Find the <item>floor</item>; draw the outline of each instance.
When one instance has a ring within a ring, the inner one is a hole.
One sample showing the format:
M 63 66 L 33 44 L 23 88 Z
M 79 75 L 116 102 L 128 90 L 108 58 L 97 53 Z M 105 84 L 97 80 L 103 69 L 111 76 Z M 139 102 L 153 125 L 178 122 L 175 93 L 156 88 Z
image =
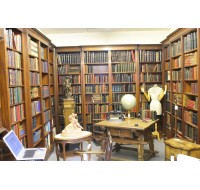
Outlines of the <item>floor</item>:
M 164 161 L 165 159 L 165 145 L 163 141 L 163 139 L 162 138 L 160 143 L 157 139 L 154 139 L 154 149 L 158 152 L 155 157 L 151 157 L 148 161 Z M 118 157 L 116 158 L 124 159 L 130 161 L 137 161 L 137 153 L 136 151 L 124 150 L 122 149 L 118 152 L 113 152 L 112 155 L 113 159 L 114 158 Z M 69 157 L 65 160 L 68 161 L 80 161 L 80 157 L 78 156 L 72 156 L 74 157 Z M 58 160 L 56 159 L 55 148 L 54 151 L 50 157 L 49 157 L 48 161 L 54 161 Z M 96 145 L 93 141 L 92 143 L 92 150 L 99 150 L 100 148 L 100 146 L 96 146 Z M 92 155 L 92 161 L 96 161 L 96 156 L 94 155 Z M 83 144 L 85 150 L 86 149 L 87 149 L 87 142 Z M 145 148 L 148 149 L 148 145 L 145 145 Z M 133 144 L 132 147 L 135 147 Z M 61 158 L 60 160 L 62 160 Z

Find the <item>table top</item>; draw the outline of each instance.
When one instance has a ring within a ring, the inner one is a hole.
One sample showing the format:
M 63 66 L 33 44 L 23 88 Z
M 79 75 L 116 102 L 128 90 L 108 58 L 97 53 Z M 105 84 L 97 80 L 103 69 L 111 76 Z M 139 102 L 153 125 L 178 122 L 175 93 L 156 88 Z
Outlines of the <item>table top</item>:
M 156 123 L 158 120 L 145 121 L 141 119 L 135 118 L 129 118 L 131 119 L 126 119 L 123 121 L 110 121 L 106 120 L 98 122 L 93 125 L 98 126 L 100 126 L 114 128 L 132 129 L 139 130 L 144 130 L 148 128 L 152 125 Z
M 88 131 L 82 131 L 82 133 L 78 135 L 74 136 L 70 136 L 66 137 L 61 135 L 61 133 L 54 136 L 54 139 L 57 140 L 75 140 L 89 137 L 93 134 L 92 133 Z

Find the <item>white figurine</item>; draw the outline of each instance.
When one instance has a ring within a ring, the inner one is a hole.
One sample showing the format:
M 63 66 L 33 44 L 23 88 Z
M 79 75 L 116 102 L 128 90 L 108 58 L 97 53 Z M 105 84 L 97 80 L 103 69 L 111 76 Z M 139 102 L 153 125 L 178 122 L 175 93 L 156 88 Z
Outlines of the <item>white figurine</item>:
M 141 90 L 144 94 L 147 100 L 150 101 L 151 99 L 150 106 L 150 110 L 155 111 L 156 111 L 157 115 L 162 115 L 162 106 L 160 102 L 165 94 L 166 94 L 167 88 L 166 84 L 165 86 L 165 90 L 164 90 L 156 84 L 148 90 L 148 94 L 144 91 L 144 87 L 142 84 Z

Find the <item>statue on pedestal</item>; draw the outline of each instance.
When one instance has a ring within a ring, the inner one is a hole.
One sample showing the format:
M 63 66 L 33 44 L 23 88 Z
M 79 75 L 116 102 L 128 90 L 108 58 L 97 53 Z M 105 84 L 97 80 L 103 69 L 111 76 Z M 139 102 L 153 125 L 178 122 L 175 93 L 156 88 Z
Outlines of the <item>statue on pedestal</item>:
M 66 76 L 65 80 L 64 78 L 64 83 L 63 84 L 65 97 L 68 99 L 73 99 L 71 89 L 72 91 L 71 84 L 71 76 Z

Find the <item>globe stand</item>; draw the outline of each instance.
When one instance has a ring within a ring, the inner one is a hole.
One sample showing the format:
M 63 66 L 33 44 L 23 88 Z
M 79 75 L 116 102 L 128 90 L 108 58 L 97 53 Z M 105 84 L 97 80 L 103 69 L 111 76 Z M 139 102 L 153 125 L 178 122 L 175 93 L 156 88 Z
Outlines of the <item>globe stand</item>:
M 133 108 L 134 106 L 135 108 L 136 102 L 136 98 L 131 94 L 126 94 L 122 96 L 121 101 L 122 106 L 127 112 L 128 110 L 128 117 L 125 118 L 128 119 L 133 119 L 133 117 L 130 117 L 130 113 Z

